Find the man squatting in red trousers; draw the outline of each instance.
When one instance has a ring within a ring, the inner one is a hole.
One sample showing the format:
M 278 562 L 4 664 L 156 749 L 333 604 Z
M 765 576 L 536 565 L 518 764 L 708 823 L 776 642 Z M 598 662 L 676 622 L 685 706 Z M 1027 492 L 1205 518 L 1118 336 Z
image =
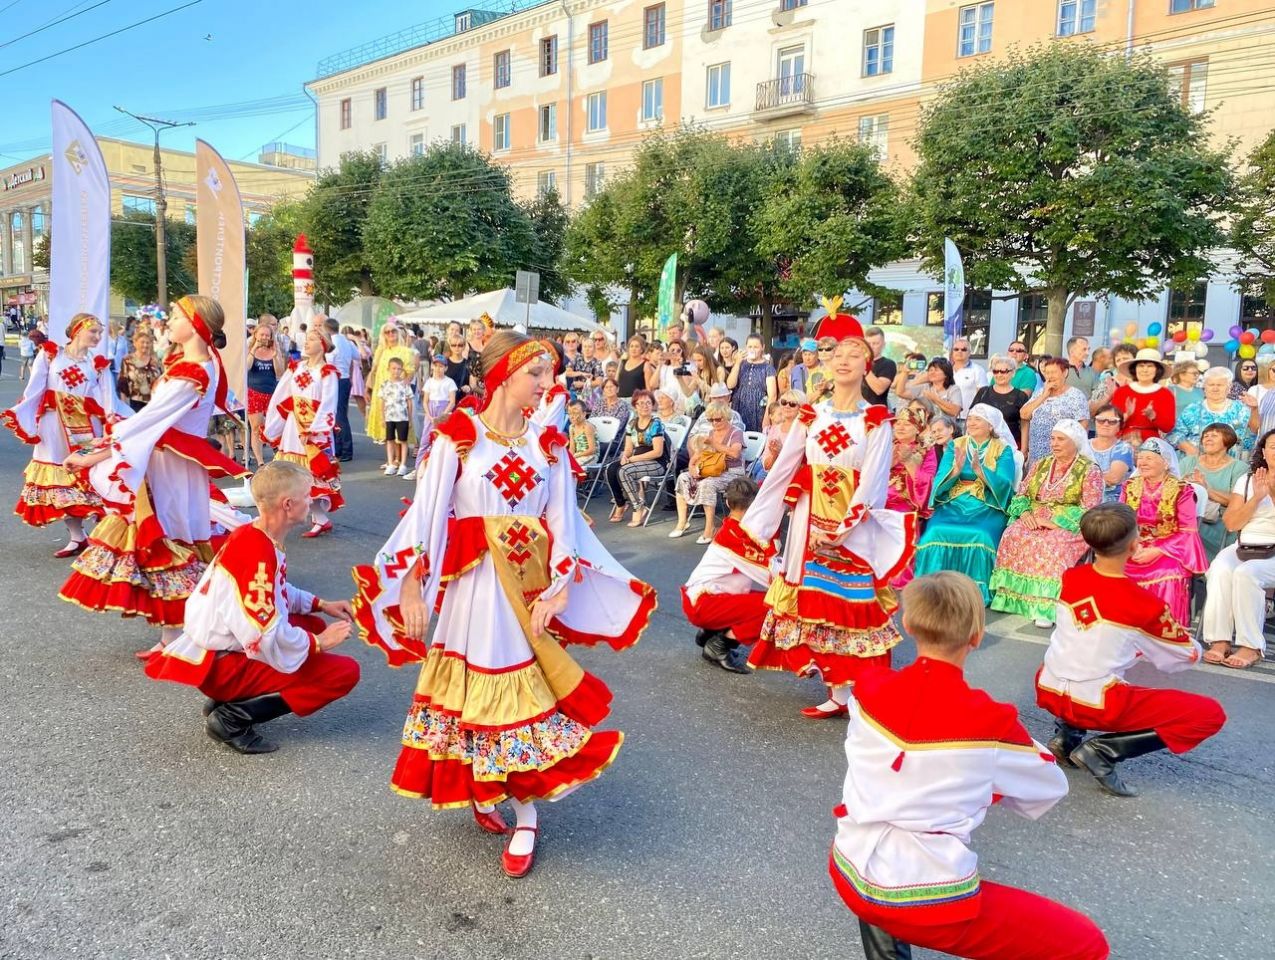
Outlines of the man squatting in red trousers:
M 1175 754 L 1185 753 L 1220 731 L 1227 718 L 1220 703 L 1206 696 L 1178 690 L 1139 687 L 1126 682 L 1123 675 L 1139 658 L 1168 673 L 1188 669 L 1201 659 L 1200 646 L 1173 617 L 1165 601 L 1133 582 L 1125 573 L 1126 563 L 1138 548 L 1139 528 L 1134 510 L 1125 504 L 1107 503 L 1087 511 L 1081 521 L 1080 532 L 1095 554 L 1094 564 L 1075 567 L 1063 573 L 1056 626 L 1036 680 L 1037 704 L 1056 718 L 1056 732 L 1048 746 L 1061 763 L 1086 768 L 1107 792 L 1120 797 L 1136 797 L 1136 791 L 1124 783 L 1115 765 L 1122 761 L 1167 748 Z M 1109 731 L 1084 741 L 1086 730 Z
M 983 597 L 972 579 L 947 571 L 918 578 L 903 589 L 903 626 L 916 642 L 918 660 L 900 671 L 872 670 L 858 678 L 849 703 L 849 727 L 845 746 L 848 766 L 830 863 L 832 881 L 848 907 L 858 916 L 867 960 L 908 960 L 911 944 L 974 960 L 1105 960 L 1111 953 L 1102 931 L 1086 916 L 1040 895 L 980 879 L 977 856 L 967 844 L 994 802 L 1031 819 L 1039 818 L 1067 793 L 1067 780 L 1049 752 L 1029 736 L 1012 705 L 999 703 L 966 683 L 962 665 L 985 635 Z
M 736 648 L 753 644 L 758 638 L 768 610 L 765 604 L 765 592 L 771 580 L 770 565 L 776 552 L 773 544 L 761 547 L 744 531 L 739 522 L 756 497 L 759 486 L 750 478 L 740 477 L 727 483 L 724 493 L 729 514 L 682 590 L 683 611 L 689 622 L 700 629 L 695 640 L 703 649 L 703 658 L 731 672 L 748 673 L 748 668 L 739 661 Z
M 307 522 L 310 506 L 311 475 L 304 467 L 278 460 L 261 467 L 252 477 L 251 488 L 260 518 L 235 530 L 209 565 L 186 604 L 184 632 L 146 662 L 147 676 L 195 686 L 210 699 L 204 708 L 209 736 L 243 754 L 269 753 L 278 748 L 258 733 L 255 726 L 293 712 L 304 717 L 349 693 L 360 679 L 356 660 L 328 652 L 347 638 L 353 625 L 349 601 L 326 601 L 287 582 L 283 543 L 289 531 Z M 320 612 L 337 620 L 329 625 L 316 615 Z

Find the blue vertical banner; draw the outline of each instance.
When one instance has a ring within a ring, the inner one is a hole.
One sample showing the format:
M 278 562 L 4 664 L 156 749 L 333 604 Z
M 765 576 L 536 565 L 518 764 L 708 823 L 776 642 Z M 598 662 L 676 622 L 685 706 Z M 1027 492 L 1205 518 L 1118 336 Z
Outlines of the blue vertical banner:
M 963 264 L 958 249 L 950 238 L 945 238 L 944 245 L 945 262 L 944 275 L 945 306 L 944 329 L 944 336 L 948 344 L 961 337 L 963 330 L 965 287 L 965 274 Z

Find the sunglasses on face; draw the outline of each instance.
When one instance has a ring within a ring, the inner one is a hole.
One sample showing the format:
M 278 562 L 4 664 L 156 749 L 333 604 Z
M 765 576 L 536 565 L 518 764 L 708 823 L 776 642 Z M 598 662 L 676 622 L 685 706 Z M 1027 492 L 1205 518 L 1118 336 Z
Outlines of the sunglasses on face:
M 821 354 L 826 353 L 830 353 L 834 352 L 834 348 L 828 347 L 820 347 L 817 352 Z
M 951 352 L 959 352 L 968 353 L 970 348 L 966 347 L 953 347 Z
M 996 368 L 992 370 L 992 374 L 1008 374 L 1012 372 L 1008 369 L 1004 368 Z
M 1026 354 L 1027 350 L 1021 347 L 1015 348 L 1011 347 L 1008 352 L 1015 353 L 1021 353 Z
M 779 402 L 780 406 L 796 408 L 800 406 L 799 402 L 792 400 L 781 400 Z
M 714 423 L 719 423 L 724 422 L 725 418 L 721 417 L 709 417 L 707 422 Z
M 1100 417 L 1095 419 L 1095 423 L 1101 425 L 1115 425 L 1120 423 L 1119 419 L 1115 418 Z
M 1240 369 L 1245 372 L 1252 372 L 1257 370 L 1257 366 L 1243 365 Z

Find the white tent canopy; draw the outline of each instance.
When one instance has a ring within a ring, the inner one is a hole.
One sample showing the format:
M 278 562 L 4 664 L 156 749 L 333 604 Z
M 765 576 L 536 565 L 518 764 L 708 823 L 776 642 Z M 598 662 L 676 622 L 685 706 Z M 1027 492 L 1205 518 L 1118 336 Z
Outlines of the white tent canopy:
M 522 325 L 529 329 L 591 332 L 602 328 L 596 323 L 546 302 L 541 301 L 528 305 L 516 302 L 514 289 L 505 288 L 454 301 L 441 303 L 399 314 L 399 319 L 407 322 L 442 326 L 452 321 L 467 323 L 487 313 L 499 329 Z

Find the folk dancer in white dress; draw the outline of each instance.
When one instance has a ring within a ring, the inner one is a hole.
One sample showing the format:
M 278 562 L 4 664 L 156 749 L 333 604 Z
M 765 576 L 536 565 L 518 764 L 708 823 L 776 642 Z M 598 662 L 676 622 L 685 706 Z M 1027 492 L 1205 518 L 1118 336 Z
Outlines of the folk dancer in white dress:
M 174 345 L 146 408 L 112 426 L 106 445 L 90 453 L 73 453 L 66 462 L 71 469 L 88 469 L 90 481 L 104 502 L 108 515 L 98 524 L 59 594 L 62 598 L 93 611 L 115 611 L 126 617 L 141 616 L 162 629 L 160 646 L 176 638 L 184 622 L 185 603 L 212 557 L 209 478 L 245 475 L 246 471 L 207 441 L 208 424 L 215 408 L 226 412 L 226 382 L 219 355 L 211 343 L 224 324 L 224 314 L 215 300 L 192 294 L 174 303 L 167 330 Z
M 22 399 L 0 415 L 5 425 L 23 442 L 33 445 L 32 458 L 24 473 L 24 484 L 14 511 L 26 524 L 37 528 L 60 520 L 68 527 L 68 543 L 54 554 L 57 558 L 76 556 L 88 545 L 83 523 L 87 518 L 100 518 L 105 513 L 101 498 L 84 479 L 63 465 L 69 454 L 103 437 L 106 423 L 115 421 L 120 415 L 108 358 L 94 355 L 102 336 L 102 325 L 94 316 L 80 312 L 67 324 L 67 345 L 61 348 L 46 340 L 37 351 Z
M 336 367 L 326 362 L 326 355 L 331 349 L 330 336 L 323 325 L 315 324 L 308 330 L 303 346 L 303 359 L 292 363 L 279 380 L 269 403 L 262 429 L 265 441 L 276 448 L 276 458 L 297 464 L 309 470 L 312 477 L 310 516 L 312 526 L 301 536 L 313 539 L 334 529 L 328 515 L 343 507 L 339 466 L 333 455 L 339 385 L 339 376 Z
M 510 331 L 500 331 L 481 353 L 486 404 L 480 414 L 464 407 L 436 426 L 429 456 L 422 467 L 413 504 L 371 565 L 356 568 L 355 622 L 366 641 L 385 650 L 391 664 L 422 663 L 391 785 L 400 794 L 429 800 L 435 808 L 471 807 L 480 828 L 503 835 L 507 829 L 494 804 L 510 800 L 518 820 L 501 861 L 509 877 L 523 876 L 532 868 L 537 829 L 536 800 L 557 799 L 599 775 L 614 760 L 623 739 L 619 732 L 594 730 L 609 712 L 611 693 L 600 680 L 582 670 L 563 647 L 605 642 L 618 651 L 636 643 L 656 608 L 655 590 L 632 577 L 598 542 L 576 505 L 575 482 L 565 436 L 555 428 L 537 426 L 523 412 L 537 407 L 550 382 L 551 363 L 545 345 Z M 432 645 L 425 642 L 429 620 L 436 614 Z

